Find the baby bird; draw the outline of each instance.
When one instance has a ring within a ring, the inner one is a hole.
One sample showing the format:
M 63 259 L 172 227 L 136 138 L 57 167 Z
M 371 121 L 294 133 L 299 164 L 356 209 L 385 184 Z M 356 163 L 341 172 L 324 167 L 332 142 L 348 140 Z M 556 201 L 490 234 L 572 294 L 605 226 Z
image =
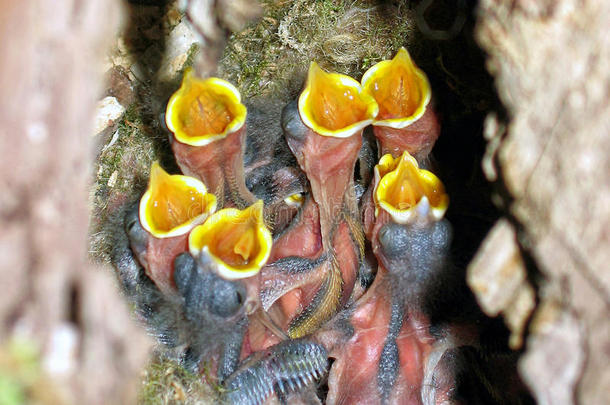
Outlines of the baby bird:
M 373 284 L 361 299 L 341 317 L 316 335 L 335 359 L 329 375 L 329 390 L 327 404 L 347 404 L 356 401 L 373 404 L 380 403 L 421 404 L 421 389 L 428 356 L 434 350 L 435 340 L 429 331 L 429 320 L 426 312 L 427 302 L 439 288 L 438 281 L 449 268 L 447 260 L 451 238 L 451 229 L 448 223 L 444 220 L 425 226 L 388 223 L 379 230 L 379 250 L 380 266 Z
M 341 74 L 328 73 L 312 62 L 306 84 L 299 98 L 282 109 L 276 103 L 256 101 L 244 104 L 236 87 L 218 78 L 199 79 L 187 70 L 182 85 L 169 101 L 166 115 L 174 155 L 185 176 L 168 174 L 157 164 L 152 165 L 150 185 L 139 204 L 126 210 L 123 230 L 117 238 L 113 258 L 125 290 L 148 325 L 190 371 L 212 370 L 222 388 L 221 402 L 259 405 L 277 398 L 282 403 L 320 403 L 314 384 L 328 372 L 328 391 L 324 404 L 415 404 L 500 403 L 502 396 L 497 394 L 493 371 L 496 360 L 484 350 L 474 322 L 443 319 L 437 315 L 450 294 L 456 272 L 450 261 L 451 227 L 444 216 L 449 200 L 438 177 L 424 169 L 439 132 L 438 121 L 430 105 L 430 87 L 425 75 L 417 68 L 404 48 L 393 59 L 380 62 L 364 74 L 361 83 Z M 371 123 L 374 129 L 363 138 L 363 129 Z
M 379 142 L 381 154 L 390 154 L 394 157 L 398 157 L 405 151 L 409 152 L 420 164 L 425 164 L 434 144 L 440 133 L 440 125 L 431 104 L 431 89 L 426 74 L 415 65 L 406 49 L 402 47 L 392 60 L 385 60 L 378 63 L 365 72 L 361 81 L 363 89 L 372 95 L 379 105 L 379 112 L 372 124 L 375 135 Z
M 246 106 L 242 103 L 239 91 L 231 84 L 219 78 L 200 79 L 195 76 L 192 70 L 186 70 L 181 86 L 170 98 L 165 115 L 168 129 L 172 132 L 171 145 L 177 162 L 183 173 L 200 179 L 218 199 L 220 207 L 234 206 L 242 209 L 254 203 L 256 199 L 245 185 L 243 162 L 244 147 L 246 136 Z
M 380 267 L 373 284 L 361 298 L 340 312 L 310 336 L 268 347 L 264 354 L 251 357 L 240 365 L 230 385 L 236 387 L 236 381 L 248 381 L 246 391 L 236 391 L 226 398 L 237 398 L 247 404 L 264 404 L 271 396 L 283 397 L 288 389 L 287 379 L 295 379 L 290 401 L 309 401 L 313 386 L 311 382 L 299 391 L 296 381 L 300 376 L 319 376 L 324 354 L 334 360 L 328 372 L 328 394 L 321 399 L 327 404 L 413 404 L 424 405 L 493 404 L 528 404 L 527 395 L 515 372 L 516 354 L 490 351 L 480 343 L 476 323 L 462 320 L 434 323 L 441 302 L 456 305 L 459 297 L 449 297 L 456 271 L 450 259 L 452 228 L 446 219 L 426 223 L 418 222 L 407 224 L 387 223 L 378 231 Z M 289 367 L 284 347 L 293 342 L 299 354 L 298 365 Z M 294 370 L 289 374 L 276 373 L 279 358 L 287 369 Z
M 317 208 L 311 208 L 319 218 L 319 234 L 321 238 L 321 248 L 317 251 L 308 252 L 308 257 L 299 256 L 297 249 L 284 258 L 277 258 L 294 262 L 304 258 L 301 274 L 295 277 L 303 278 L 303 272 L 307 271 L 309 280 L 320 280 L 315 286 L 309 285 L 306 290 L 300 284 L 295 301 L 300 305 L 292 305 L 294 309 L 304 308 L 291 314 L 284 311 L 284 315 L 291 320 L 287 335 L 294 337 L 301 337 L 314 331 L 334 314 L 353 297 L 354 288 L 357 281 L 360 265 L 364 257 L 364 236 L 358 217 L 358 208 L 354 184 L 354 169 L 362 143 L 362 129 L 370 123 L 377 112 L 377 105 L 371 97 L 362 93 L 359 83 L 344 75 L 325 72 L 313 62 L 310 67 L 306 85 L 297 102 L 291 103 L 284 108 L 282 115 L 282 124 L 287 142 L 297 161 L 310 182 L 312 202 Z M 274 273 L 282 272 L 281 262 L 276 262 Z
M 308 190 L 308 184 L 307 179 L 297 163 L 286 142 L 281 125 L 281 115 L 283 104 L 267 100 L 253 100 L 247 104 L 248 112 L 246 123 L 248 129 L 246 139 L 246 146 L 244 156 L 244 170 L 246 187 L 259 199 L 263 200 L 265 207 L 265 215 L 266 221 L 276 236 L 283 231 L 295 216 Z
M 431 354 L 436 351 L 437 340 L 429 331 L 429 321 L 425 314 L 427 297 L 438 288 L 438 280 L 443 272 L 451 270 L 447 261 L 451 237 L 451 229 L 448 223 L 444 220 L 424 227 L 394 224 L 386 224 L 379 233 L 380 251 L 384 258 L 384 264 L 369 290 L 352 305 L 341 311 L 319 330 L 304 340 L 290 341 L 300 345 L 307 344 L 322 348 L 315 351 L 302 350 L 299 362 L 302 366 L 293 368 L 307 374 L 309 365 L 320 365 L 322 352 L 335 360 L 329 371 L 328 384 L 329 391 L 324 403 L 332 404 L 441 404 L 435 400 L 441 394 L 425 392 L 434 399 L 424 403 L 422 387 L 426 378 L 431 379 L 425 373 L 447 376 L 453 376 L 437 361 L 432 368 L 428 365 Z M 268 354 L 262 357 L 254 357 L 240 365 L 238 375 L 257 379 L 257 387 L 279 387 L 266 390 L 264 395 L 257 393 L 248 394 L 246 403 L 262 404 L 269 395 L 280 395 L 286 382 L 274 373 L 265 372 L 263 376 L 257 377 L 261 372 L 268 369 L 264 364 L 271 358 L 281 357 L 282 346 L 288 342 L 266 348 Z M 446 350 L 446 343 L 438 350 Z M 445 337 L 443 342 L 450 340 Z
M 137 208 L 137 223 L 143 232 L 131 235 L 131 248 L 138 261 L 144 268 L 147 274 L 163 293 L 171 294 L 176 290 L 173 278 L 173 260 L 181 253 L 188 249 L 188 236 L 192 229 L 206 220 L 216 209 L 216 197 L 208 192 L 204 184 L 197 179 L 188 176 L 178 175 L 170 175 L 163 170 L 159 164 L 155 162 L 151 168 L 151 174 L 148 188 L 142 197 Z
M 120 226 L 120 220 L 113 221 L 123 230 L 114 233 L 113 261 L 116 266 L 123 289 L 128 298 L 134 305 L 136 312 L 147 327 L 150 333 L 170 349 L 174 356 L 184 367 L 192 372 L 200 372 L 203 366 L 202 359 L 211 359 L 211 366 L 218 370 L 219 379 L 223 379 L 234 371 L 238 363 L 243 338 L 247 325 L 247 315 L 248 299 L 246 289 L 242 282 L 225 280 L 212 271 L 211 261 L 208 257 L 196 260 L 187 252 L 178 255 L 173 262 L 176 291 L 172 294 L 164 294 L 149 277 L 136 258 L 132 250 L 144 248 L 149 234 L 141 226 L 138 213 L 138 205 L 134 204 L 124 211 L 124 225 Z
M 219 207 L 235 207 L 243 209 L 262 199 L 265 203 L 265 216 L 270 227 L 280 229 L 284 228 L 295 213 L 294 207 L 285 200 L 304 191 L 304 178 L 287 152 L 285 141 L 281 140 L 281 129 L 279 123 L 279 107 L 273 103 L 260 102 L 246 106 L 242 102 L 240 93 L 233 85 L 219 78 L 198 79 L 191 71 L 187 70 L 180 88 L 170 98 L 165 116 L 168 128 L 171 132 L 170 141 L 177 162 L 183 173 L 200 179 L 217 198 Z

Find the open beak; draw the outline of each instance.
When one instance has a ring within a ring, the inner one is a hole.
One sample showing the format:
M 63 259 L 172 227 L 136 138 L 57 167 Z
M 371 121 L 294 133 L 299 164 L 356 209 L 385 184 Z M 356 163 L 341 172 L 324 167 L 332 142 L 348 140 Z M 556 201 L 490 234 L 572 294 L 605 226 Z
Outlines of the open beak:
M 170 175 L 155 161 L 151 168 L 149 186 L 142 198 L 139 205 L 140 218 L 143 228 L 156 238 L 168 238 L 186 234 L 197 225 L 204 222 L 206 218 L 216 210 L 216 199 L 214 195 L 208 193 L 204 184 L 196 178 L 180 175 Z
M 141 199 L 139 205 L 139 219 L 143 229 L 149 233 L 142 253 L 143 257 L 139 257 L 148 275 L 164 293 L 171 294 L 175 292 L 173 277 L 173 262 L 176 257 L 187 250 L 188 233 L 216 210 L 216 197 L 208 192 L 204 184 L 196 178 L 180 175 L 170 175 L 156 162 L 152 164 L 148 188 Z
M 411 223 L 420 220 L 440 220 L 446 211 L 449 203 L 449 198 L 441 181 L 432 173 L 423 169 L 419 169 L 417 161 L 406 151 L 397 159 L 388 154 L 383 156 L 375 169 L 375 178 L 379 179 L 374 192 L 374 196 L 376 216 L 383 210 L 389 214 L 394 222 L 402 224 Z
M 166 116 L 167 126 L 174 135 L 172 148 L 178 164 L 184 173 L 200 178 L 218 198 L 219 206 L 236 206 L 243 209 L 257 200 L 246 187 L 243 164 L 247 108 L 242 104 L 239 91 L 227 81 L 217 78 L 196 78 L 191 70 L 186 70 L 181 87 L 172 95 L 167 105 Z
M 241 97 L 239 91 L 227 81 L 217 78 L 200 79 L 195 77 L 190 68 L 185 72 L 181 87 L 171 97 L 168 103 L 166 113 L 166 122 L 168 127 L 178 141 L 191 146 L 204 146 L 216 140 L 224 138 L 228 135 L 237 131 L 245 125 L 247 109 L 241 102 Z
M 242 279 L 256 275 L 268 260 L 272 244 L 272 238 L 271 233 L 265 225 L 263 215 L 263 203 L 261 200 L 244 210 L 232 208 L 223 209 L 210 216 L 205 223 L 195 228 L 189 236 L 189 250 L 193 256 L 198 257 L 203 250 L 211 257 L 220 276 L 228 280 Z
M 293 286 L 296 282 L 300 286 L 281 296 L 279 304 L 286 319 L 291 320 L 288 329 L 289 337 L 299 337 L 312 332 L 336 313 L 349 298 L 353 290 L 359 265 L 360 248 L 351 236 L 350 224 L 359 222 L 345 220 L 348 215 L 358 215 L 358 209 L 353 187 L 353 175 L 355 163 L 361 148 L 363 128 L 370 124 L 378 112 L 378 106 L 372 97 L 363 92 L 359 82 L 345 75 L 326 72 L 312 61 L 305 87 L 296 103 L 291 103 L 285 107 L 282 116 L 282 126 L 289 146 L 310 182 L 311 192 L 319 218 L 308 228 L 307 239 L 316 239 L 319 234 L 322 246 L 306 253 L 299 241 L 303 236 L 293 234 L 300 226 L 293 228 L 279 239 L 276 251 L 285 243 L 287 248 L 275 257 L 274 267 L 281 273 L 289 274 L 290 263 L 300 259 L 304 269 L 291 275 Z M 277 297 L 277 290 L 272 294 Z
M 401 48 L 392 60 L 385 60 L 378 63 L 365 72 L 362 79 L 362 86 L 364 90 L 374 97 L 379 106 L 379 112 L 372 125 L 389 127 L 398 129 L 404 128 L 422 117 L 431 98 L 431 89 L 425 73 L 416 67 L 405 48 Z
M 353 183 L 354 166 L 361 148 L 363 128 L 371 124 L 379 110 L 374 98 L 365 92 L 357 81 L 345 75 L 326 72 L 313 61 L 310 65 L 307 81 L 296 106 L 290 103 L 283 111 L 283 126 L 288 144 L 311 184 L 311 194 L 319 210 L 319 230 L 322 240 L 322 249 L 315 258 L 324 257 L 323 261 L 312 268 L 319 269 L 325 275 L 321 283 L 309 284 L 300 289 L 302 294 L 300 304 L 292 308 L 298 312 L 290 314 L 292 319 L 288 333 L 292 337 L 302 336 L 312 332 L 337 312 L 348 300 L 354 288 L 363 246 L 359 246 L 352 234 L 361 232 L 357 218 L 358 210 Z
M 373 121 L 374 131 L 381 144 L 382 153 L 390 153 L 395 156 L 400 155 L 405 149 L 418 158 L 424 152 L 427 156 L 439 134 L 439 127 L 436 118 L 429 105 L 431 97 L 431 88 L 425 73 L 416 66 L 405 48 L 401 48 L 393 59 L 381 61 L 372 67 L 363 75 L 362 82 L 363 90 L 374 98 L 379 106 L 379 112 Z
M 342 74 L 325 72 L 313 61 L 310 65 L 306 86 L 299 98 L 298 102 L 299 112 L 303 123 L 317 134 L 330 137 L 343 138 L 350 137 L 371 123 L 377 114 L 379 109 L 372 96 L 362 91 L 362 88 L 358 82 L 350 77 Z

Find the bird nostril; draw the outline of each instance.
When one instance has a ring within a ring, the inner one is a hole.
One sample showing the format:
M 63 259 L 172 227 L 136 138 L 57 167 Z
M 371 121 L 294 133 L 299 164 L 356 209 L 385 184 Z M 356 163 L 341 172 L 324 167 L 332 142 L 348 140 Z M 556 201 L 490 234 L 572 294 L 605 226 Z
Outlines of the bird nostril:
M 124 224 L 125 230 L 129 233 L 139 220 L 138 217 L 138 207 L 136 203 L 135 205 L 128 210 L 127 211 L 124 218 Z
M 236 299 L 237 305 L 241 307 L 244 304 L 245 300 L 245 294 L 240 291 L 237 291 L 237 295 Z

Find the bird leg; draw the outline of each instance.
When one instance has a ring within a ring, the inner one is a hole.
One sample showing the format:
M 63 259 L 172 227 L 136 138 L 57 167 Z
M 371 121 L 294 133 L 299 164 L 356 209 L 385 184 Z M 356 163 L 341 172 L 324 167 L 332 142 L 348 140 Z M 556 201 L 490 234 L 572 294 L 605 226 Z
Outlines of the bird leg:
M 278 326 L 283 330 L 288 331 L 290 323 L 297 313 L 311 302 L 313 296 L 324 280 L 326 269 L 326 258 L 322 249 L 322 237 L 320 232 L 318 207 L 310 196 L 307 196 L 294 221 L 280 234 L 275 238 L 268 263 L 261 271 L 261 291 L 260 296 L 263 309 L 267 311 Z M 270 334 L 263 335 L 262 331 L 257 335 L 255 329 L 249 334 L 251 347 L 255 350 L 261 350 L 279 342 L 278 337 Z
M 117 266 L 124 291 L 133 304 L 137 314 L 147 327 L 149 332 L 170 349 L 167 354 L 174 354 L 183 366 L 190 371 L 196 373 L 205 368 L 215 369 L 220 380 L 234 372 L 239 361 L 244 334 L 249 323 L 247 310 L 250 306 L 245 283 L 240 280 L 230 281 L 219 277 L 214 270 L 213 262 L 209 256 L 201 257 L 196 261 L 188 252 L 179 253 L 171 265 L 173 270 L 172 279 L 175 283 L 171 293 L 163 293 L 147 274 L 136 257 L 145 254 L 146 244 L 149 238 L 148 232 L 141 226 L 138 214 L 138 204 L 126 209 L 122 227 L 116 222 L 117 230 L 114 234 L 113 261 Z

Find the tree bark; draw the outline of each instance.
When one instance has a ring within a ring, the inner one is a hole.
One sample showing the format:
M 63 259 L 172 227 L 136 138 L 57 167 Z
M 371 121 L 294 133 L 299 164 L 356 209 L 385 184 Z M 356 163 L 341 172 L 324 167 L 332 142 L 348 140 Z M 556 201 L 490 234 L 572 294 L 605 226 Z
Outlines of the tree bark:
M 590 0 L 531 1 L 527 0 L 481 0 L 479 10 L 477 39 L 488 53 L 488 68 L 495 77 L 499 95 L 507 111 L 508 119 L 505 127 L 495 119 L 488 119 L 487 131 L 492 135 L 486 161 L 496 163 L 487 167 L 488 176 L 503 185 L 513 233 L 495 248 L 481 251 L 469 270 L 470 280 L 483 270 L 481 260 L 486 263 L 501 249 L 510 249 L 510 243 L 517 245 L 526 258 L 527 278 L 521 288 L 535 287 L 537 307 L 529 325 L 525 354 L 520 363 L 520 371 L 540 404 L 610 404 L 610 267 L 610 180 L 610 102 L 610 2 Z M 489 289 L 474 287 L 475 292 L 486 311 L 497 314 L 498 309 L 484 303 Z M 517 288 L 511 301 L 516 303 Z M 520 318 L 528 321 L 527 311 Z M 506 304 L 505 315 L 512 313 Z
M 38 402 L 52 403 L 120 403 L 133 402 L 134 387 L 126 388 L 125 381 L 133 378 L 147 352 L 147 339 L 134 326 L 109 270 L 97 268 L 87 262 L 88 190 L 91 179 L 93 116 L 96 101 L 101 93 L 103 81 L 102 65 L 112 38 L 116 38 L 121 12 L 118 1 L 29 0 L 25 1 L 0 1 L 0 85 L 5 95 L 0 102 L 0 150 L 2 154 L 0 161 L 0 277 L 3 283 L 0 298 L 0 352 L 9 351 L 15 341 L 34 347 L 40 369 L 55 392 L 35 397 Z M 23 392 L 35 396 L 37 382 L 23 381 Z

